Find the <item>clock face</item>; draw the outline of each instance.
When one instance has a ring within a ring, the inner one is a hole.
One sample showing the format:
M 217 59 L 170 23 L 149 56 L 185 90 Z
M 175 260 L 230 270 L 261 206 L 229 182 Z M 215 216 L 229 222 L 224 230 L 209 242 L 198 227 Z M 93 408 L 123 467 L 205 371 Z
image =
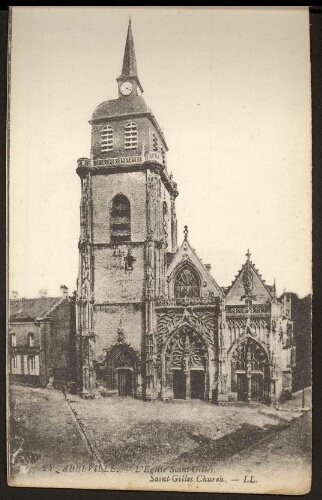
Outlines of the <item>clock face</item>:
M 120 90 L 123 95 L 129 95 L 132 91 L 133 87 L 131 82 L 125 81 L 127 82 L 123 82 L 120 87 Z

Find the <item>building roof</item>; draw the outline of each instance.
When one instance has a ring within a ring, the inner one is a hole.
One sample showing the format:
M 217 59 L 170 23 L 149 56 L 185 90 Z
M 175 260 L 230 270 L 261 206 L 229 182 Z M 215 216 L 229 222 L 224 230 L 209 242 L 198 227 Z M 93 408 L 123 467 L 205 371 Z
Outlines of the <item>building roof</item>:
M 10 300 L 10 321 L 21 320 L 33 320 L 44 317 L 51 311 L 61 302 L 66 299 L 63 297 L 42 297 L 38 298 L 34 298 L 28 299 L 24 298 L 20 299 Z
M 128 96 L 127 99 L 119 98 L 111 100 L 106 101 L 98 105 L 93 112 L 91 120 L 94 121 L 101 119 L 105 119 L 130 115 L 146 113 L 150 113 L 152 114 L 143 97 L 139 95 Z
M 246 254 L 247 258 L 246 262 L 238 272 L 231 284 L 226 291 L 226 300 L 229 300 L 233 302 L 239 301 L 249 295 L 250 298 L 254 294 L 253 298 L 257 297 L 256 300 L 261 301 L 265 299 L 273 299 L 275 292 L 275 285 L 269 286 L 266 284 L 258 270 L 255 266 L 254 262 L 250 261 L 249 249 Z M 244 277 L 245 272 L 247 276 L 250 272 L 250 278 Z M 247 281 L 250 279 L 249 285 L 247 286 Z M 249 287 L 248 293 L 247 291 L 247 287 Z
M 127 96 L 126 100 L 121 97 L 111 100 L 105 101 L 96 107 L 89 123 L 91 124 L 107 120 L 133 118 L 136 116 L 145 116 L 149 118 L 160 135 L 166 149 L 168 152 L 168 147 L 166 143 L 165 138 L 160 126 L 151 110 L 146 103 L 144 99 L 141 95 L 134 95 L 132 96 Z
M 122 71 L 122 76 L 138 76 L 137 65 L 135 53 L 133 36 L 132 32 L 131 23 L 131 18 L 129 22 L 126 42 L 123 60 Z

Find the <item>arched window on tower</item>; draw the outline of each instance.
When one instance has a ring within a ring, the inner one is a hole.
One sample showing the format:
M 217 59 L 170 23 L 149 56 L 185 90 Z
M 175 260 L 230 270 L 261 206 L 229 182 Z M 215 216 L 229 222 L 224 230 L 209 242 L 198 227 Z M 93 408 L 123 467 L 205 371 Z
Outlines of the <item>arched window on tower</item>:
M 198 277 L 196 272 L 189 266 L 184 266 L 178 273 L 175 279 L 174 292 L 175 298 L 185 298 L 200 297 L 200 281 Z
M 129 122 L 125 127 L 125 149 L 136 149 L 138 146 L 138 136 L 137 125 L 133 122 Z
M 116 243 L 129 242 L 131 239 L 131 214 L 130 203 L 128 199 L 122 194 L 118 194 L 113 198 L 111 211 L 110 228 L 110 233 L 111 243 Z
M 103 127 L 101 131 L 101 151 L 102 153 L 107 152 L 113 150 L 114 144 L 113 129 L 110 125 Z

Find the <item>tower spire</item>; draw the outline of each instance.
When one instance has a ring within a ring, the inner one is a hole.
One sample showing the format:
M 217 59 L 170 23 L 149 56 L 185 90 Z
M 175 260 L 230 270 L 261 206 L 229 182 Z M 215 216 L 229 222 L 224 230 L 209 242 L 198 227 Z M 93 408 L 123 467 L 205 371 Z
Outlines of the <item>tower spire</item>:
M 131 17 L 129 17 L 129 21 L 126 41 L 123 59 L 122 72 L 120 76 L 117 80 L 120 81 L 124 81 L 127 79 L 132 79 L 136 80 L 136 82 L 142 93 L 143 89 L 140 83 L 138 75 L 137 65 L 133 38 L 131 22 Z

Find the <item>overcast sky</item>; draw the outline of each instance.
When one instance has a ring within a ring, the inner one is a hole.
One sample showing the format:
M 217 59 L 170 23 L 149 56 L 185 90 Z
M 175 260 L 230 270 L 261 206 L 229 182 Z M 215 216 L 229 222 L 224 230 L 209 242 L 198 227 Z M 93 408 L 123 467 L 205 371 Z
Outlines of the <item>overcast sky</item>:
M 37 296 L 39 288 L 47 288 L 49 295 L 59 295 L 59 285 L 66 284 L 72 292 L 76 286 L 78 259 L 80 180 L 75 172 L 78 158 L 90 156 L 90 126 L 88 122 L 95 107 L 103 101 L 117 97 L 116 77 L 120 76 L 129 15 L 131 14 L 138 69 L 146 100 L 163 129 L 169 147 L 168 166 L 178 184 L 177 213 L 180 245 L 184 224 L 189 225 L 189 240 L 204 263 L 211 263 L 213 276 L 220 286 L 228 286 L 246 259 L 245 254 L 249 247 L 254 262 L 269 285 L 276 276 L 278 294 L 285 288 L 303 296 L 311 291 L 311 123 L 310 100 L 309 23 L 307 8 L 254 9 L 250 8 L 185 8 L 131 8 L 14 7 L 11 55 L 10 172 L 10 288 L 25 297 Z

